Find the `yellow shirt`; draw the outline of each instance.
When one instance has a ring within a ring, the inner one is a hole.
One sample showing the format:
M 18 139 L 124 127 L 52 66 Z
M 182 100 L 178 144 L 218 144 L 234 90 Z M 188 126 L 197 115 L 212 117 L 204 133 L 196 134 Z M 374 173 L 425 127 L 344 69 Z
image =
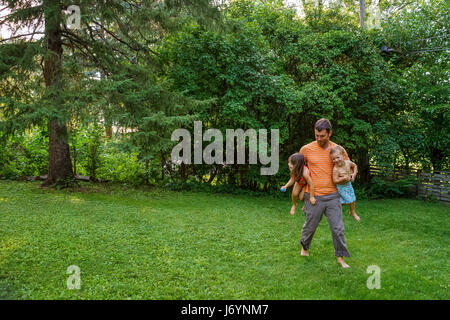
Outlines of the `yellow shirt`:
M 312 180 L 314 184 L 315 195 L 319 196 L 326 195 L 337 192 L 337 190 L 332 177 L 334 164 L 333 163 L 330 155 L 330 151 L 336 144 L 330 141 L 327 149 L 321 148 L 318 143 L 314 141 L 302 147 L 299 152 L 304 156 L 310 171 Z M 344 149 L 344 156 L 345 160 L 350 160 L 347 153 Z M 305 192 L 309 193 L 309 186 L 306 186 Z

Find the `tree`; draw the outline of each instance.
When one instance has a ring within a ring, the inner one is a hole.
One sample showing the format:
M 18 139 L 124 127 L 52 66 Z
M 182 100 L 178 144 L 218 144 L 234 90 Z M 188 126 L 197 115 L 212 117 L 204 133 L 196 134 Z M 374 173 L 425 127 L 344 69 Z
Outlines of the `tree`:
M 61 5 L 57 1 L 43 0 L 42 9 L 44 14 L 46 43 L 48 50 L 44 56 L 44 61 L 43 74 L 48 95 L 48 102 L 54 105 L 54 112 L 48 117 L 49 151 L 49 167 L 48 176 L 45 184 L 50 185 L 62 180 L 71 179 L 73 176 L 72 166 L 68 141 L 68 135 L 66 121 L 66 117 L 62 111 L 62 90 L 64 90 L 62 79 L 62 54 L 63 50 L 62 46 L 63 42 L 61 25 L 62 21 Z
M 300 20 L 288 9 L 275 6 L 279 1 L 268 1 L 254 6 L 248 1 L 243 1 L 247 6 L 239 6 L 233 11 L 237 17 L 244 7 L 246 19 L 257 22 L 281 66 L 281 70 L 294 81 L 297 92 L 296 105 L 287 111 L 288 115 L 287 120 L 289 132 L 288 145 L 283 147 L 291 152 L 298 151 L 302 145 L 313 140 L 313 124 L 321 117 L 329 118 L 332 122 L 334 130 L 333 140 L 343 145 L 358 164 L 362 182 L 369 182 L 369 150 L 373 143 L 373 127 L 380 119 L 380 114 L 389 114 L 402 108 L 400 88 L 389 76 L 389 67 L 380 55 L 377 39 L 376 31 L 362 31 L 357 20 L 352 20 L 348 12 L 337 6 L 306 8 L 304 19 Z
M 411 148 L 427 161 L 420 161 L 425 168 L 429 167 L 429 162 L 434 170 L 450 170 L 449 160 L 450 136 L 448 129 L 450 122 L 449 102 L 450 90 L 447 84 L 449 71 L 448 38 L 448 21 L 449 17 L 448 2 L 439 0 L 431 0 L 429 1 L 420 1 L 409 5 L 408 10 L 404 10 L 387 20 L 383 26 L 386 44 L 396 52 L 385 56 L 390 64 L 395 64 L 396 68 L 395 73 L 396 82 L 403 87 L 407 100 L 405 106 L 405 111 L 414 124 L 414 129 L 423 139 L 411 140 Z M 392 116 L 399 117 L 398 112 Z
M 112 106 L 104 103 L 101 82 L 115 80 L 113 87 L 117 88 L 131 78 L 142 76 L 143 67 L 147 68 L 146 76 L 150 80 L 155 80 L 154 72 L 158 67 L 154 47 L 170 32 L 175 30 L 188 21 L 197 20 L 210 23 L 212 16 L 218 17 L 218 11 L 208 0 L 146 1 L 81 1 L 80 6 L 82 13 L 80 30 L 72 30 L 66 25 L 63 10 L 67 9 L 68 1 L 0 1 L 0 4 L 9 8 L 12 12 L 1 20 L 1 26 L 14 24 L 20 27 L 28 27 L 32 33 L 14 35 L 6 39 L 2 39 L 0 49 L 2 93 L 0 104 L 4 117 L 1 124 L 3 132 L 12 132 L 34 124 L 41 125 L 47 123 L 49 135 L 49 169 L 46 184 L 58 184 L 73 177 L 68 140 L 67 122 L 77 116 L 81 122 L 87 118 L 92 119 L 93 113 L 104 118 L 110 112 L 123 119 L 123 114 L 133 112 L 133 92 L 125 92 L 114 99 L 108 99 L 116 103 Z M 43 34 L 43 38 L 35 39 L 37 34 Z M 144 107 L 151 108 L 151 104 L 147 103 Z M 63 52 L 64 47 L 68 48 L 68 53 Z M 137 63 L 140 67 L 132 68 Z
M 295 94 L 294 83 L 285 75 L 279 72 L 276 61 L 270 51 L 267 43 L 260 33 L 259 28 L 252 24 L 234 21 L 235 32 L 223 33 L 213 32 L 197 27 L 188 28 L 183 32 L 175 36 L 168 38 L 163 49 L 164 55 L 168 61 L 167 78 L 173 89 L 199 100 L 213 100 L 209 106 L 198 113 L 197 119 L 203 121 L 205 130 L 209 128 L 219 129 L 225 138 L 226 129 L 264 129 L 276 128 L 281 129 L 281 142 L 287 134 L 284 125 L 286 118 L 286 109 L 292 108 L 295 104 Z M 265 177 L 246 179 L 254 172 L 259 171 L 259 166 L 250 166 L 247 155 L 247 163 L 239 166 L 205 166 L 201 168 L 197 167 L 195 172 L 201 176 L 211 171 L 210 183 L 216 177 L 217 172 L 228 173 L 228 181 L 232 184 L 236 182 L 235 175 L 239 174 L 239 184 L 243 186 L 259 183 L 265 183 L 269 178 Z M 247 143 L 246 152 L 248 156 L 249 147 Z

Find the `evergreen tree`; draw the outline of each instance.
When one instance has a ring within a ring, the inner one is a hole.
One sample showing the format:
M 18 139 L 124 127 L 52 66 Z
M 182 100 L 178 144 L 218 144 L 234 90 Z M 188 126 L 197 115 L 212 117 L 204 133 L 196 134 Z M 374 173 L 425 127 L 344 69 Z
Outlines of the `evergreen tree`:
M 7 26 L 18 27 L 19 31 L 8 38 L 0 39 L 0 115 L 0 132 L 9 133 L 34 125 L 47 125 L 49 137 L 49 170 L 45 185 L 58 184 L 73 178 L 69 147 L 67 123 L 75 119 L 79 122 L 105 120 L 109 123 L 111 117 L 136 128 L 136 120 L 144 114 L 148 117 L 159 114 L 162 119 L 165 113 L 158 112 L 174 100 L 169 92 L 164 92 L 168 99 L 159 100 L 164 89 L 157 85 L 158 54 L 155 48 L 166 35 L 193 21 L 213 25 L 220 13 L 210 0 L 193 0 L 93 1 L 78 1 L 81 17 L 79 29 L 71 29 L 67 22 L 70 17 L 65 11 L 71 5 L 70 1 L 30 1 L 0 1 L 2 11 L 9 9 L 10 13 L 4 16 L 0 22 L 2 30 Z M 159 110 L 150 110 L 157 105 Z

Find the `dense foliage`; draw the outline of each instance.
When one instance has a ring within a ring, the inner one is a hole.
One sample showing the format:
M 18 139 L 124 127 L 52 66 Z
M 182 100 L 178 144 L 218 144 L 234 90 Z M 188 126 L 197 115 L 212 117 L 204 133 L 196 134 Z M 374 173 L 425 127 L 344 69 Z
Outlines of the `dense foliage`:
M 217 10 L 206 1 L 164 1 L 156 12 L 155 1 L 129 2 L 115 1 L 109 6 L 84 2 L 91 9 L 91 15 L 82 16 L 82 30 L 62 29 L 63 42 L 61 87 L 44 86 L 40 61 L 47 55 L 45 37 L 37 40 L 14 39 L 0 41 L 0 177 L 15 179 L 26 176 L 46 175 L 49 164 L 49 121 L 56 119 L 67 124 L 68 144 L 73 173 L 96 179 L 131 183 L 176 184 L 189 182 L 236 186 L 256 190 L 274 190 L 288 178 L 287 157 L 314 139 L 313 123 L 323 116 L 332 120 L 334 132 L 332 140 L 343 145 L 359 167 L 359 184 L 364 185 L 370 181 L 369 165 L 377 165 L 392 169 L 450 170 L 450 124 L 448 74 L 448 2 L 436 0 L 410 2 L 380 1 L 384 20 L 379 28 L 361 28 L 352 6 L 344 1 L 332 1 L 330 6 L 319 8 L 306 0 L 302 17 L 278 0 L 265 1 L 235 0 Z M 203 164 L 173 164 L 170 158 L 172 148 L 177 142 L 171 141 L 171 133 L 178 128 L 186 128 L 193 134 L 193 120 L 203 121 L 203 131 L 211 128 L 220 129 L 225 138 L 226 129 L 280 129 L 280 169 L 275 176 L 261 176 L 259 164 Z M 39 10 L 28 10 L 10 1 L 2 1 L 10 6 L 20 22 L 39 15 Z M 376 195 L 381 182 L 375 179 L 373 188 L 363 187 Z M 153 21 L 152 28 L 147 28 L 146 20 Z

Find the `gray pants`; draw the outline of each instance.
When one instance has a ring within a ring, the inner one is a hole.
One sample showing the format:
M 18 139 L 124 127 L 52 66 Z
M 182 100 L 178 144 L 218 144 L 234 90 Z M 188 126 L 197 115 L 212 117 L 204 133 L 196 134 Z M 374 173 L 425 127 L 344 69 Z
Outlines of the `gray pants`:
M 336 257 L 351 257 L 346 245 L 342 211 L 342 206 L 339 200 L 339 195 L 337 192 L 328 195 L 320 196 L 315 196 L 316 200 L 316 204 L 312 205 L 309 200 L 311 196 L 307 193 L 304 194 L 304 204 L 306 219 L 302 229 L 301 238 L 300 243 L 305 250 L 309 250 L 313 236 L 322 218 L 323 214 L 325 214 L 331 231 Z

